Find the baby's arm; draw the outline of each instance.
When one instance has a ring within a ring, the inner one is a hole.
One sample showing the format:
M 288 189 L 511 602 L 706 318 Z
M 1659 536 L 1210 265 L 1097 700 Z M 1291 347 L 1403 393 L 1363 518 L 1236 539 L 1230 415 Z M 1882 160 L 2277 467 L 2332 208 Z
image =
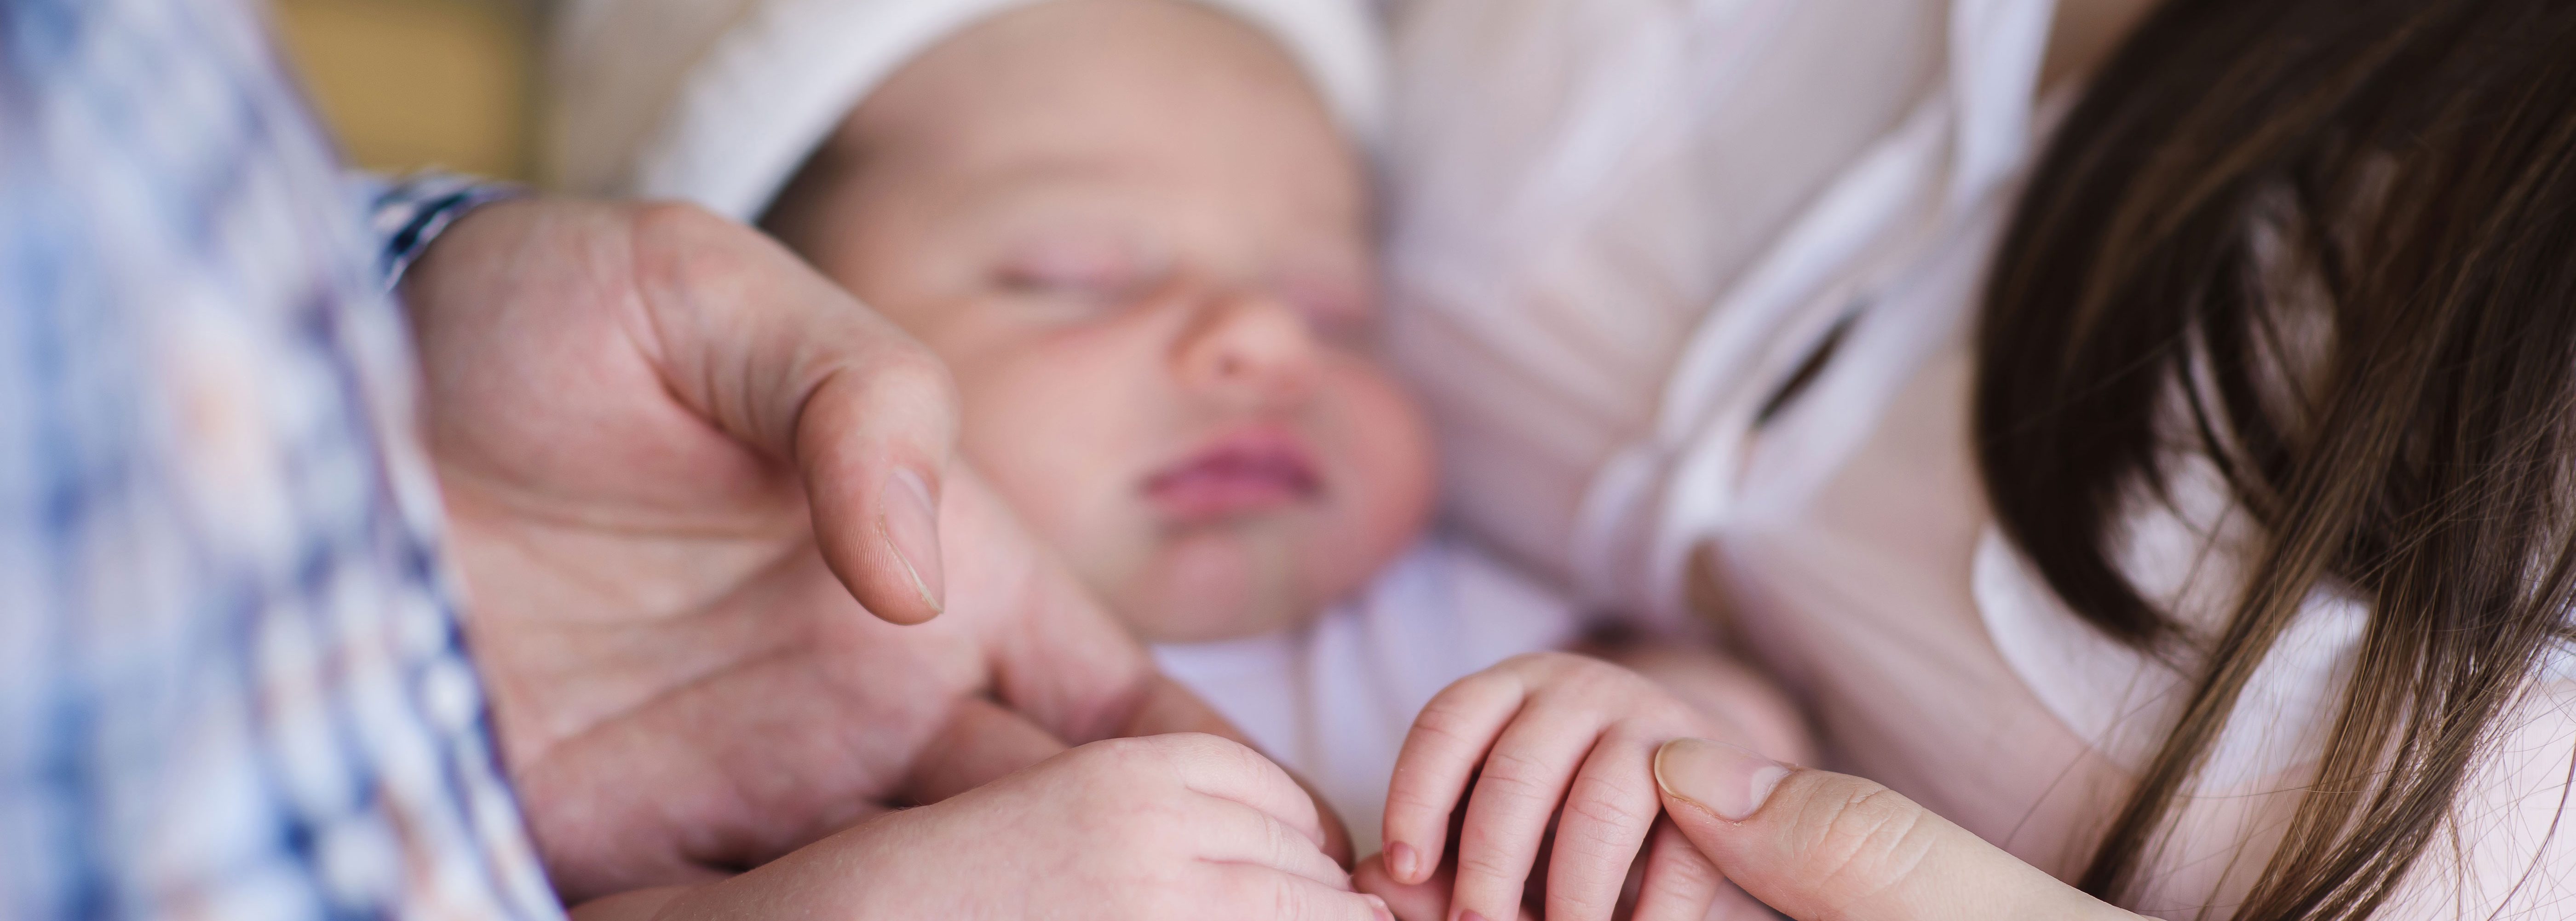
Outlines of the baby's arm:
M 1348 875 L 1325 852 L 1321 811 L 1285 772 L 1246 746 L 1202 733 L 1111 740 L 1079 747 L 934 805 L 880 816 L 736 877 L 609 897 L 581 906 L 572 913 L 580 921 L 799 918 L 885 919 L 1047 917 L 1084 921 L 1179 921 L 1211 917 L 1275 921 L 1391 921 L 1381 900 L 1351 891 Z
M 1601 657 L 1557 652 L 1519 657 L 1452 684 L 1423 709 L 1400 754 L 1386 811 L 1385 891 L 1401 915 L 1509 921 L 1522 913 L 1525 883 L 1540 878 L 1548 921 L 1608 921 L 1640 852 L 1647 852 L 1636 919 L 1702 918 L 1724 898 L 1743 899 L 1660 815 L 1652 758 L 1663 742 L 1682 737 L 1709 738 L 1803 760 L 1812 746 L 1787 699 L 1744 668 L 1706 650 L 1623 645 L 1597 649 Z M 1440 869 L 1452 819 L 1463 801 L 1449 905 L 1425 913 L 1421 889 Z

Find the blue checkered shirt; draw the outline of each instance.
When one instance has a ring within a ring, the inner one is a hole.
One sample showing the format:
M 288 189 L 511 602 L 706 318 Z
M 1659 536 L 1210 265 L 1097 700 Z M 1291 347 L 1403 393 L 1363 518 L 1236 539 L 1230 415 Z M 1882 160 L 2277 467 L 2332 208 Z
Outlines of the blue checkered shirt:
M 410 356 L 387 276 L 482 192 L 439 180 L 375 190 L 380 237 L 278 63 L 256 12 L 232 0 L 0 0 L 0 918 L 560 918 L 498 767 L 478 678 L 466 654 L 440 546 L 440 504 L 413 427 Z

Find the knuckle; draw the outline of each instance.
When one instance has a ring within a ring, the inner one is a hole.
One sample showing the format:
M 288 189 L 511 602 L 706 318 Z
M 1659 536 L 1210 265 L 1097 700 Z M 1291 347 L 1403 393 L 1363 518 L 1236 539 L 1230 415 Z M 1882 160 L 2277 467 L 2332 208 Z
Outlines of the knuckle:
M 1922 863 L 1931 845 L 1921 809 L 1886 787 L 1871 783 L 1819 804 L 1825 812 L 1821 835 L 1809 846 L 1804 866 L 1812 884 L 1810 891 L 1837 894 L 1837 901 L 1845 904 L 1868 899 L 1906 880 Z
M 1123 764 L 1152 754 L 1158 739 L 1150 737 L 1118 737 L 1094 742 L 1076 749 L 1081 756 L 1091 759 Z
M 944 362 L 922 345 L 903 337 L 885 337 L 877 341 L 858 371 L 857 382 L 872 405 L 943 405 L 956 403 L 956 387 L 950 371 Z
M 1550 796 L 1559 791 L 1558 772 L 1552 765 L 1514 750 L 1499 747 L 1488 756 L 1479 785 L 1479 791 L 1492 787 L 1512 795 Z
M 1469 741 L 1469 731 L 1473 722 L 1465 703 L 1446 692 L 1425 705 L 1417 716 L 1414 725 L 1416 731 L 1441 739 L 1455 741 Z
M 1460 689 L 1454 688 L 1436 697 L 1417 714 L 1412 729 L 1413 736 L 1441 750 L 1468 753 L 1483 751 L 1492 740 L 1491 735 L 1477 715 L 1482 708 L 1475 706 L 1468 694 L 1452 693 Z
M 1152 739 L 1120 738 L 1091 743 L 1075 750 L 1091 776 L 1101 783 L 1130 782 L 1137 778 L 1163 775 L 1168 756 Z
M 1527 865 L 1511 860 L 1489 849 L 1482 849 L 1471 853 L 1463 852 L 1458 860 L 1457 877 L 1462 880 L 1473 879 L 1489 881 L 1520 881 L 1527 872 Z
M 757 232 L 696 205 L 676 202 L 660 202 L 636 206 L 631 213 L 628 234 L 633 282 L 653 309 L 728 315 L 742 310 L 774 287 L 781 258 Z M 708 323 L 732 322 L 714 317 L 700 317 Z
M 1231 771 L 1266 772 L 1272 765 L 1267 758 L 1244 744 L 1212 734 L 1193 733 L 1183 737 L 1192 753 Z
M 1184 732 L 1145 737 L 1134 740 L 1141 743 L 1167 747 L 1176 752 L 1189 753 L 1211 754 L 1241 746 L 1219 736 L 1202 732 Z
M 630 224 L 634 245 L 644 258 L 642 268 L 691 273 L 729 268 L 742 268 L 740 260 L 723 258 L 737 253 L 735 236 L 741 226 L 700 206 L 684 202 L 664 201 L 636 205 L 631 213 Z
M 1175 767 L 1185 772 L 1209 772 L 1229 776 L 1266 775 L 1275 768 L 1267 758 L 1243 744 L 1215 735 L 1203 733 L 1183 733 L 1154 737 L 1162 741 L 1166 755 Z
M 1204 904 L 1173 904 L 1171 918 L 1222 917 L 1252 919 L 1299 919 L 1307 916 L 1307 895 L 1284 874 L 1233 873 L 1219 876 L 1203 889 Z
M 1597 695 L 1619 695 L 1623 697 L 1662 696 L 1659 688 L 1644 677 L 1628 669 L 1596 659 L 1581 658 L 1579 664 L 1569 667 L 1567 679 L 1586 692 Z
M 643 203 L 634 207 L 632 223 L 639 238 L 659 242 L 684 243 L 693 241 L 707 234 L 723 233 L 739 226 L 734 222 L 698 205 L 689 202 L 664 200 Z
M 1499 815 L 1519 818 L 1527 815 L 1548 813 L 1562 794 L 1562 785 L 1555 772 L 1543 763 L 1511 752 L 1496 751 L 1488 760 L 1471 797 L 1485 809 L 1500 809 Z
M 1266 865 L 1276 867 L 1292 866 L 1302 846 L 1303 850 L 1314 850 L 1313 844 L 1304 841 L 1303 836 L 1278 821 L 1263 822 L 1263 845 L 1266 855 Z
M 871 385 L 891 388 L 944 389 L 950 385 L 950 375 L 945 362 L 926 346 L 890 328 L 886 328 L 872 340 L 873 348 L 868 358 Z M 871 329 L 869 334 L 874 335 L 880 331 Z
M 1609 918 L 1616 907 L 1617 889 L 1602 891 L 1602 887 L 1583 887 L 1578 891 L 1568 887 L 1551 886 L 1547 898 L 1550 918 Z
M 1663 885 L 1669 889 L 1691 892 L 1715 890 L 1725 878 L 1714 865 L 1705 859 L 1686 841 L 1674 841 L 1659 846 L 1658 875 Z
M 1428 813 L 1446 816 L 1456 807 L 1456 803 L 1442 798 L 1419 787 L 1398 785 L 1390 788 L 1388 815 L 1402 816 L 1414 813 Z
M 1588 777 L 1579 780 L 1575 789 L 1570 795 L 1567 810 L 1570 817 L 1580 820 L 1577 825 L 1589 826 L 1594 834 L 1613 840 L 1640 836 L 1651 824 L 1660 807 L 1659 801 L 1626 784 L 1606 778 Z
M 1588 660 L 1583 657 L 1559 651 L 1542 651 L 1520 654 L 1505 660 L 1497 666 L 1495 670 L 1531 673 L 1546 673 L 1564 670 Z
M 1634 863 L 1635 851 L 1627 842 L 1612 840 L 1608 835 L 1586 834 L 1576 837 L 1560 836 L 1553 841 L 1554 846 L 1549 855 L 1552 872 L 1563 878 L 1579 879 L 1602 879 L 1616 872 L 1624 872 Z

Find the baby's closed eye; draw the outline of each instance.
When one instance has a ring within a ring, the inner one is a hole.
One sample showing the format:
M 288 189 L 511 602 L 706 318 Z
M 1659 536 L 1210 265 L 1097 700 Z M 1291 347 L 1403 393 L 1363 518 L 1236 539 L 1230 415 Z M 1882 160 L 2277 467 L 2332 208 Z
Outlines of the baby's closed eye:
M 1147 247 L 1118 234 L 1083 232 L 1046 235 L 1018 244 L 1000 261 L 993 274 L 994 286 L 1013 294 L 1079 299 L 1105 305 L 1125 303 L 1149 293 L 1169 276 L 1169 261 Z

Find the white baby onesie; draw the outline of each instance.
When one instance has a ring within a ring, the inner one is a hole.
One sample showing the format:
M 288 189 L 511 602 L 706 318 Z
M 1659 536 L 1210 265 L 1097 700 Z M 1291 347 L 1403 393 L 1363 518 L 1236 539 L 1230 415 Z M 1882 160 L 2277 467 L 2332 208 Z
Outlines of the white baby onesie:
M 1398 752 L 1415 715 L 1435 694 L 1456 680 L 1519 654 L 1562 648 L 1580 636 L 1583 622 L 1569 602 L 1462 543 L 1435 538 L 1423 542 L 1380 575 L 1360 596 L 1291 631 L 1249 639 L 1156 647 L 1155 655 L 1164 671 L 1204 697 L 1273 757 L 1314 784 L 1345 820 L 1362 857 L 1379 849 L 1385 794 Z

